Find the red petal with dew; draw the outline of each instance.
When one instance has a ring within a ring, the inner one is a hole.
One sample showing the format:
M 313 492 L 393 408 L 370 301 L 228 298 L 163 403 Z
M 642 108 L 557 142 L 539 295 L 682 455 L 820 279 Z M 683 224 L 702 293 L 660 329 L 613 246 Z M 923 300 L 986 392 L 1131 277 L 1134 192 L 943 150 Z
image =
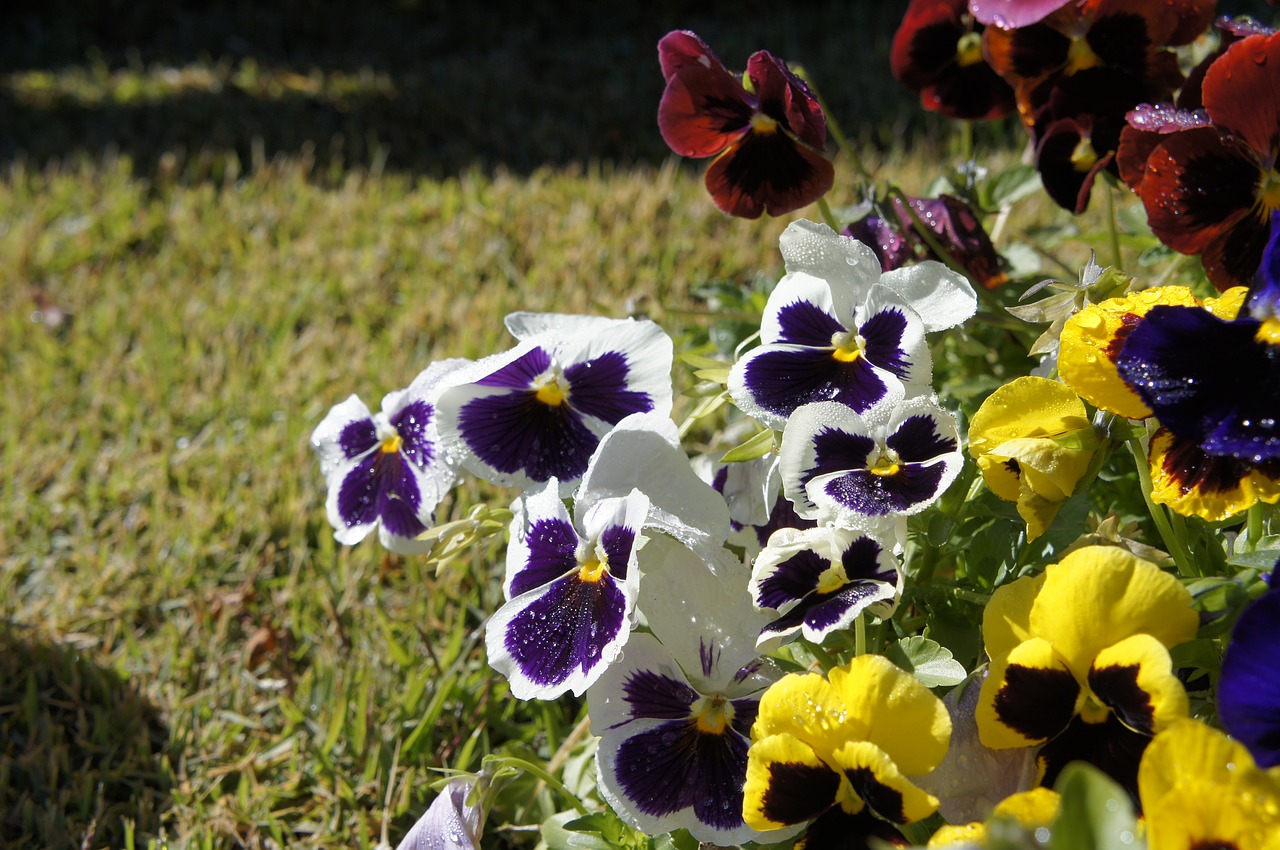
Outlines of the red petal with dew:
M 1270 156 L 1276 144 L 1277 131 L 1280 126 L 1280 35 L 1266 36 L 1257 35 L 1245 38 L 1232 45 L 1206 72 L 1203 87 L 1204 105 L 1213 122 L 1222 129 L 1238 135 L 1255 151 L 1264 156 Z

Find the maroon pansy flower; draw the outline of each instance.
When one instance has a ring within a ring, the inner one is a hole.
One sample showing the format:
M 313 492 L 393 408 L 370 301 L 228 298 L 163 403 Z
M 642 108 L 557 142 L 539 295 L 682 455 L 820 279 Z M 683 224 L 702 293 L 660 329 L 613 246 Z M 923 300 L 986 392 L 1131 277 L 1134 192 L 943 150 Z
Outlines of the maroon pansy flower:
M 749 86 L 730 72 L 700 38 L 688 31 L 674 31 L 659 41 L 659 59 L 667 85 L 659 105 L 658 124 L 664 139 L 676 154 L 696 158 L 715 157 L 706 172 L 705 183 L 717 206 L 727 214 L 755 219 L 765 212 L 775 217 L 808 205 L 829 191 L 835 179 L 832 163 L 822 154 L 826 139 L 825 116 L 815 97 L 781 60 L 762 49 L 749 58 L 746 75 Z
M 1274 210 L 1280 207 L 1280 170 L 1276 169 L 1280 148 L 1280 36 L 1252 35 L 1233 44 L 1206 72 L 1203 85 L 1204 118 L 1146 108 L 1131 113 L 1124 144 L 1133 148 L 1126 157 L 1124 173 L 1143 201 L 1152 230 L 1163 243 L 1180 253 L 1199 254 L 1210 281 L 1220 289 L 1249 284 L 1260 264 Z M 1140 155 L 1149 148 L 1145 161 Z
M 918 93 L 923 107 L 952 118 L 974 120 L 1002 118 L 1014 110 L 1013 90 L 990 66 L 983 55 L 981 27 L 966 11 L 966 0 L 912 0 L 892 43 L 891 66 L 894 76 L 912 91 Z

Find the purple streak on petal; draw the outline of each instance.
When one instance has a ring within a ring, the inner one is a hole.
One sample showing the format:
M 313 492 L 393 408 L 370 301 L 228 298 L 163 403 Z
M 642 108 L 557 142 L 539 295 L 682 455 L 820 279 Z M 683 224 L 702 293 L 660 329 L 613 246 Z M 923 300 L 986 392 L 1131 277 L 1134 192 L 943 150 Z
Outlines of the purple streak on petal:
M 381 451 L 368 456 L 359 462 L 348 472 L 339 485 L 337 502 L 338 512 L 345 526 L 350 528 L 373 523 L 378 517 L 378 487 L 377 468 L 379 460 L 385 456 Z
M 779 342 L 822 348 L 831 346 L 833 337 L 836 333 L 844 333 L 847 329 L 837 320 L 819 307 L 807 301 L 800 300 L 783 306 L 778 312 L 777 319 L 781 333 Z
M 760 583 L 755 602 L 762 607 L 776 610 L 803 598 L 816 590 L 820 576 L 830 567 L 829 561 L 811 549 L 804 549 L 777 565 L 771 573 Z
M 804 473 L 803 480 L 806 482 L 817 476 L 844 471 L 865 469 L 876 446 L 874 439 L 867 435 L 850 434 L 842 430 L 825 427 L 813 436 L 814 455 L 814 465 Z
M 529 389 L 535 379 L 549 368 L 552 362 L 551 354 L 541 348 L 536 347 L 474 383 L 480 386 L 493 387 L 503 387 L 515 389 Z
M 860 610 L 868 605 L 871 600 L 880 594 L 883 588 L 879 583 L 864 581 L 853 581 L 830 594 L 816 594 L 806 607 L 804 618 L 805 624 L 815 631 L 824 632 L 834 626 L 842 620 L 850 609 Z
M 402 440 L 401 451 L 418 469 L 426 469 L 435 457 L 435 446 L 428 437 L 428 430 L 434 418 L 434 407 L 424 400 L 416 400 L 407 405 L 390 418 L 390 422 Z
M 422 499 L 418 483 L 408 461 L 399 453 L 378 452 L 375 459 L 375 474 L 378 489 L 377 508 L 382 527 L 396 536 L 407 538 L 416 537 L 424 531 L 425 527 L 418 517 Z
M 627 602 L 620 588 L 608 576 L 596 582 L 584 582 L 573 573 L 551 583 L 546 593 L 533 600 L 510 620 L 504 644 L 524 675 L 539 686 L 553 686 L 564 683 L 578 668 L 586 674 L 601 664 L 603 649 L 619 637 L 627 614 Z
M 699 732 L 692 718 L 684 721 L 673 721 L 626 739 L 619 748 L 615 764 L 618 780 L 629 801 L 645 814 L 662 817 L 691 807 L 699 821 L 717 829 L 732 829 L 742 825 L 742 804 L 748 745 L 747 739 L 732 731 L 716 734 Z
M 646 412 L 654 409 L 652 398 L 647 393 L 628 389 L 626 381 L 629 370 L 626 356 L 620 352 L 608 351 L 589 361 L 571 364 L 565 368 L 563 374 L 570 387 L 569 404 L 578 411 L 613 424 L 633 413 Z
M 700 666 L 704 677 L 710 677 L 715 669 L 718 667 L 721 650 L 716 644 L 708 642 L 705 637 L 701 637 L 699 643 Z
M 459 430 L 468 446 L 480 460 L 502 473 L 509 474 L 522 470 L 534 481 L 543 482 L 554 476 L 562 480 L 574 480 L 583 474 L 599 439 L 583 422 L 580 416 L 566 404 L 551 406 L 538 401 L 531 392 L 515 391 L 477 398 L 465 403 L 459 413 Z
M 606 528 L 600 535 L 600 543 L 607 555 L 609 569 L 612 575 L 621 580 L 626 578 L 629 562 L 634 545 L 636 535 L 635 530 L 621 525 L 613 525 Z
M 745 383 L 754 400 L 764 409 L 778 416 L 788 416 L 803 404 L 824 401 L 840 401 L 857 412 L 864 412 L 885 396 L 888 388 L 863 357 L 848 363 L 836 360 L 829 349 L 782 349 L 762 353 L 754 357 L 746 366 Z
M 859 327 L 859 332 L 865 341 L 865 358 L 874 365 L 891 373 L 901 379 L 906 377 L 911 367 L 910 357 L 901 349 L 904 333 L 908 325 L 906 315 L 896 308 L 886 308 L 872 315 Z
M 376 428 L 371 418 L 364 418 L 349 423 L 342 428 L 337 441 L 346 458 L 353 459 L 373 449 L 379 442 L 376 433 Z
M 944 465 L 940 463 L 927 466 L 908 464 L 892 475 L 875 475 L 866 470 L 854 470 L 828 482 L 825 488 L 827 495 L 851 511 L 868 516 L 882 516 L 902 512 L 936 497 L 938 485 L 943 475 Z
M 886 438 L 886 445 L 897 453 L 903 462 L 913 463 L 927 461 L 958 450 L 957 442 L 950 437 L 939 434 L 935 420 L 928 415 L 918 414 L 907 418 L 898 427 L 893 434 Z
M 699 696 L 693 688 L 683 681 L 648 670 L 636 670 L 628 675 L 623 685 L 624 696 L 629 706 L 631 718 L 681 720 L 689 717 L 691 707 Z
M 863 536 L 854 540 L 842 554 L 842 565 L 845 573 L 851 580 L 864 579 L 892 582 L 896 582 L 896 568 L 882 569 L 878 559 L 883 550 L 880 544 L 872 538 Z
M 559 578 L 577 567 L 576 550 L 579 538 L 571 523 L 559 518 L 544 518 L 536 521 L 531 526 L 525 540 L 529 551 L 528 562 L 513 576 L 510 586 L 510 595 L 514 597 Z

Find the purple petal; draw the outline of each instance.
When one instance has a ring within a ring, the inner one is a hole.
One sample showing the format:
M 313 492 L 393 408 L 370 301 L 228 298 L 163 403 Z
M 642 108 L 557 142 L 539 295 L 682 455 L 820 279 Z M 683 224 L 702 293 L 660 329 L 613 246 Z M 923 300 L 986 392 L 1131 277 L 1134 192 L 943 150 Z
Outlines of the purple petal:
M 406 461 L 399 453 L 377 451 L 355 465 L 341 481 L 337 499 L 338 511 L 346 527 L 350 528 L 371 523 L 380 519 L 384 528 L 393 535 L 409 538 L 415 537 L 426 528 L 417 517 L 421 496 L 416 479 Z
M 719 734 L 699 732 L 693 719 L 669 722 L 626 739 L 619 748 L 616 760 L 617 778 L 629 801 L 645 814 L 662 817 L 691 807 L 698 821 L 717 829 L 732 829 L 742 824 L 742 804 L 748 744 L 742 736 L 730 731 Z
M 778 342 L 822 348 L 831 346 L 833 337 L 836 333 L 844 333 L 847 329 L 824 310 L 809 301 L 799 300 L 782 307 L 778 312 L 777 317 L 780 333 Z
M 509 593 L 512 598 L 525 592 L 549 583 L 577 567 L 576 552 L 579 538 L 571 523 L 558 518 L 538 519 L 532 524 L 524 540 L 529 551 L 528 560 L 511 579 Z
M 929 415 L 919 414 L 906 418 L 893 434 L 886 438 L 886 445 L 897 453 L 902 460 L 909 463 L 927 461 L 947 453 L 958 451 L 958 445 L 954 439 L 939 433 L 935 420 Z
M 600 535 L 600 543 L 607 555 L 610 570 L 613 575 L 619 579 L 625 579 L 635 541 L 636 530 L 623 525 L 614 525 L 606 528 Z
M 554 406 L 542 403 L 530 392 L 518 390 L 474 399 L 463 406 L 458 415 L 459 431 L 470 450 L 484 463 L 503 474 L 512 474 L 523 470 L 532 481 L 543 482 L 553 477 L 571 481 L 582 475 L 599 440 L 567 403 Z
M 600 665 L 605 647 L 617 640 L 622 633 L 627 611 L 627 601 L 621 589 L 608 577 L 593 582 L 581 580 L 576 573 L 551 582 L 545 594 L 535 598 L 511 619 L 504 637 L 504 646 L 526 679 L 539 686 L 554 686 L 563 683 L 578 670 L 588 674 Z
M 849 433 L 839 429 L 824 427 L 812 437 L 814 456 L 813 466 L 803 475 L 803 481 L 807 482 L 821 475 L 847 471 L 865 469 L 876 446 L 875 440 L 869 436 Z
M 1275 672 L 1275 651 L 1280 642 L 1280 588 L 1274 587 L 1246 608 L 1235 625 L 1223 662 L 1218 692 L 1218 706 L 1221 719 L 1228 732 L 1246 746 L 1260 767 L 1270 768 L 1280 764 L 1280 679 Z
M 830 349 L 777 348 L 757 354 L 747 363 L 744 376 L 747 389 L 760 407 L 775 415 L 787 416 L 804 404 L 825 401 L 838 401 L 858 412 L 866 411 L 887 394 L 886 384 L 865 359 L 860 357 L 850 362 L 836 360 Z
M 435 446 L 428 435 L 434 418 L 435 412 L 432 405 L 422 400 L 417 400 L 408 404 L 389 419 L 401 439 L 401 452 L 415 465 L 420 469 L 426 469 L 435 457 Z
M 629 372 L 626 356 L 620 352 L 610 351 L 585 362 L 571 364 L 565 368 L 563 374 L 570 387 L 569 404 L 576 410 L 614 425 L 629 414 L 647 412 L 655 408 L 652 399 L 647 393 L 627 389 L 627 379 Z
M 551 366 L 552 360 L 551 355 L 541 348 L 534 347 L 514 360 L 475 382 L 477 385 L 489 387 L 502 387 L 514 389 L 529 389 L 537 377 L 541 375 Z
M 768 576 L 760 582 L 756 600 L 757 606 L 774 609 L 780 609 L 789 604 L 801 600 L 817 589 L 819 577 L 831 566 L 828 560 L 811 549 L 804 549 L 778 564 Z
M 698 693 L 685 682 L 648 670 L 637 670 L 627 677 L 623 687 L 631 718 L 678 720 L 689 717 L 691 707 L 698 698 Z
M 376 428 L 372 419 L 365 418 L 350 422 L 341 431 L 337 442 L 346 458 L 353 459 L 369 451 L 378 445 L 379 441 L 376 434 Z
M 901 348 L 908 323 L 906 316 L 899 309 L 887 308 L 873 314 L 860 326 L 859 331 L 865 341 L 865 356 L 870 363 L 893 374 L 900 379 L 905 379 L 911 367 L 909 355 Z
M 883 516 L 906 511 L 936 497 L 946 466 L 940 462 L 931 465 L 909 464 L 902 465 L 897 473 L 889 475 L 878 475 L 864 469 L 852 470 L 827 482 L 824 488 L 826 494 L 847 509 L 868 516 Z

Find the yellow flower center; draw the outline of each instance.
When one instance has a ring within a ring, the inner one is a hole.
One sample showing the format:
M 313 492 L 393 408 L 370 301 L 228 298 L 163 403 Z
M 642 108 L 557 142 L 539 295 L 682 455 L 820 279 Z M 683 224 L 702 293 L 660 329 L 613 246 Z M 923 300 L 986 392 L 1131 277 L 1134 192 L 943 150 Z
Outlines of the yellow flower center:
M 854 332 L 838 332 L 832 335 L 831 343 L 834 348 L 832 355 L 838 362 L 852 362 L 862 357 L 865 346 L 865 339 L 860 335 Z
M 1096 697 L 1092 692 L 1085 688 L 1078 698 L 1077 712 L 1084 722 L 1092 724 L 1097 724 L 1105 722 L 1111 710 Z
M 881 450 L 881 452 L 875 463 L 871 465 L 868 471 L 875 476 L 891 476 L 899 473 L 900 469 L 899 459 L 895 451 L 886 448 Z
M 817 594 L 828 594 L 833 593 L 846 585 L 848 581 L 841 564 L 833 562 L 820 576 L 816 590 Z
M 691 714 L 694 718 L 699 732 L 711 734 L 722 734 L 731 723 L 734 717 L 735 711 L 731 702 L 722 694 L 701 697 L 692 704 Z
M 1272 212 L 1280 208 L 1280 172 L 1273 168 L 1264 173 L 1258 184 L 1258 200 L 1267 216 Z
M 967 67 L 983 62 L 982 38 L 979 33 L 970 31 L 962 35 L 958 41 L 956 49 L 956 60 L 959 66 Z
M 399 452 L 402 444 L 402 438 L 397 434 L 393 434 L 383 439 L 380 446 L 380 451 L 385 454 L 393 454 Z
M 754 113 L 750 121 L 750 124 L 753 132 L 763 135 L 769 135 L 777 131 L 778 122 L 769 116 L 761 113 Z
M 1079 172 L 1087 172 L 1098 162 L 1098 157 L 1089 137 L 1085 136 L 1081 138 L 1071 153 L 1070 159 L 1073 169 Z
M 579 580 L 588 583 L 598 583 L 609 574 L 607 557 L 594 557 L 580 565 L 578 576 Z
M 563 376 L 557 373 L 551 373 L 538 379 L 535 383 L 535 398 L 540 402 L 551 407 L 558 407 L 566 402 L 570 393 L 569 387 Z
M 1104 64 L 1100 57 L 1093 51 L 1086 38 L 1082 36 L 1077 36 L 1072 38 L 1068 51 L 1067 62 L 1065 70 L 1068 75 L 1091 68 L 1099 67 Z

